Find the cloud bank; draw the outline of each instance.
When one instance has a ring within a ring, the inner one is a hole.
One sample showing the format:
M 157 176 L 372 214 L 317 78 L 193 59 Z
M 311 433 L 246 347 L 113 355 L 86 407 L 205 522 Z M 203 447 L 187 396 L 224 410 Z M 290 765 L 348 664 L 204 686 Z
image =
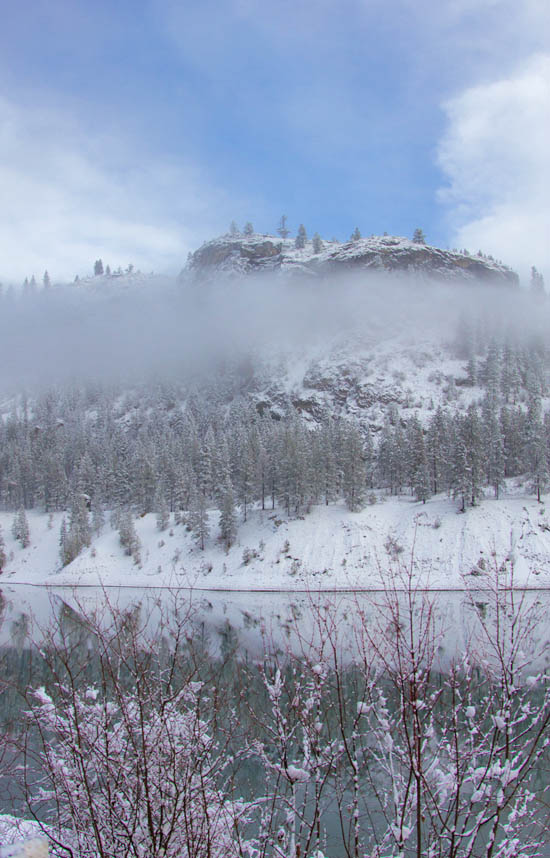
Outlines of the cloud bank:
M 517 269 L 523 278 L 527 278 L 530 266 L 534 265 L 550 278 L 550 208 L 547 203 L 550 184 L 550 162 L 548 156 L 550 141 L 550 54 L 538 54 L 525 63 L 516 73 L 496 81 L 471 87 L 444 105 L 448 121 L 447 131 L 439 146 L 438 161 L 450 183 L 440 193 L 441 201 L 451 208 L 452 244 L 474 251 L 480 248 L 504 260 Z
M 144 155 L 136 144 L 99 131 L 92 133 L 60 111 L 34 107 L 30 109 L 0 97 L 0 181 L 4 203 L 0 210 L 0 279 L 17 282 L 34 273 L 39 279 L 46 268 L 55 279 L 71 279 L 91 268 L 95 259 L 101 257 L 113 267 L 130 263 L 145 271 L 180 270 L 186 255 L 217 227 L 220 216 L 227 218 L 231 208 L 222 191 L 212 186 L 199 168 L 180 160 L 176 166 Z

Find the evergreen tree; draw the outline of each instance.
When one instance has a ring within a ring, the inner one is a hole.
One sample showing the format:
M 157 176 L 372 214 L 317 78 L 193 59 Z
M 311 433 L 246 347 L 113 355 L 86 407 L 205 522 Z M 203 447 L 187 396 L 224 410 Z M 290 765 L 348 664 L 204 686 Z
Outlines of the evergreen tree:
M 27 548 L 30 544 L 30 531 L 24 507 L 21 507 L 15 517 L 12 524 L 12 534 L 14 538 L 20 542 L 22 548 Z
M 423 431 L 421 424 L 416 415 L 409 423 L 407 430 L 409 457 L 409 480 L 412 490 L 415 495 L 416 499 L 425 503 L 430 495 L 430 478 Z
M 94 264 L 94 276 L 101 276 L 104 274 L 104 270 L 103 263 L 101 259 L 97 259 Z
M 426 450 L 429 468 L 431 492 L 437 495 L 444 487 L 448 488 L 450 484 L 449 475 L 449 432 L 448 421 L 442 408 L 438 407 L 428 427 L 426 439 Z
M 209 524 L 206 499 L 202 491 L 193 487 L 190 497 L 190 506 L 189 510 L 188 523 L 195 540 L 204 552 L 206 540 L 209 534 Z
M 0 574 L 3 570 L 7 559 L 5 548 L 5 544 L 3 536 L 1 526 L 0 528 Z
M 499 417 L 500 413 L 488 397 L 483 404 L 486 466 L 487 481 L 494 489 L 495 497 L 498 498 L 504 481 L 505 473 L 505 462 L 504 439 Z
M 360 240 L 362 236 L 360 231 L 358 227 L 356 227 L 350 237 L 350 241 L 352 242 L 356 242 Z
M 352 424 L 346 429 L 343 447 L 343 488 L 344 498 L 350 511 L 359 511 L 365 503 L 365 475 L 362 437 L 358 426 Z
M 540 398 L 536 397 L 530 400 L 527 418 L 527 432 L 526 445 L 528 472 L 532 490 L 537 495 L 537 500 L 541 503 L 541 494 L 548 489 L 550 479 L 547 441 L 545 428 L 542 420 Z
M 70 552 L 68 551 L 67 526 L 65 517 L 63 517 L 60 528 L 59 545 L 61 562 L 63 566 L 67 565 L 71 561 Z
M 474 405 L 470 405 L 465 416 L 460 423 L 461 438 L 464 446 L 465 458 L 465 472 L 471 504 L 475 505 L 481 494 L 483 481 L 483 436 L 481 423 L 478 412 Z
M 312 240 L 313 252 L 317 254 L 321 253 L 323 248 L 323 243 L 320 236 L 317 231 L 313 236 Z
M 426 244 L 426 238 L 424 233 L 421 228 L 416 228 L 413 235 L 413 242 L 419 244 Z
M 69 534 L 75 545 L 76 554 L 80 553 L 83 547 L 91 545 L 91 528 L 88 509 L 89 497 L 82 492 L 76 491 L 72 499 L 69 522 Z
M 250 236 L 254 234 L 254 228 L 251 222 L 247 221 L 245 225 L 243 231 L 245 236 Z
M 307 239 L 307 233 L 304 225 L 300 223 L 297 233 L 295 241 L 295 246 L 297 249 L 301 249 L 305 248 Z
M 156 521 L 157 529 L 162 532 L 168 527 L 170 516 L 170 512 L 166 497 L 165 486 L 160 484 L 155 497 Z
M 51 284 L 50 276 L 49 275 L 47 269 L 44 273 L 43 278 L 43 285 L 45 289 L 46 289 L 50 288 Z
M 285 239 L 291 234 L 287 226 L 287 215 L 282 215 L 280 219 L 279 224 L 277 230 L 278 234 L 284 239 Z
M 229 230 L 230 235 L 234 237 L 238 235 L 239 234 L 239 230 L 237 225 L 235 221 L 233 220 L 230 225 Z
M 133 557 L 135 563 L 140 563 L 141 557 L 141 544 L 138 536 L 136 532 L 133 517 L 130 509 L 125 509 L 120 514 L 118 527 L 120 542 L 122 546 L 125 550 L 125 554 Z
M 230 482 L 226 483 L 220 509 L 220 535 L 227 549 L 229 549 L 235 540 L 237 532 L 237 523 L 235 506 L 233 490 Z

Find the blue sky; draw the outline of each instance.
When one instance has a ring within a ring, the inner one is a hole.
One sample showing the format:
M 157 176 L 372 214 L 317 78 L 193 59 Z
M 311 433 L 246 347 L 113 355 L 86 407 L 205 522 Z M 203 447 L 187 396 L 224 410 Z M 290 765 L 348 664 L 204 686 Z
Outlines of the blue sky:
M 282 212 L 295 230 L 302 221 L 310 233 L 346 239 L 357 225 L 364 234 L 387 232 L 407 235 L 422 225 L 430 243 L 489 251 L 523 271 L 534 263 L 549 276 L 548 163 L 550 24 L 547 0 L 430 0 L 323 0 L 269 4 L 246 0 L 22 0 L 4 13 L 0 44 L 0 185 L 4 202 L 0 216 L 0 273 L 9 280 L 50 269 L 55 279 L 85 273 L 99 255 L 115 265 L 133 262 L 145 270 L 177 270 L 198 243 L 227 229 L 229 222 L 251 220 L 258 231 L 272 233 Z

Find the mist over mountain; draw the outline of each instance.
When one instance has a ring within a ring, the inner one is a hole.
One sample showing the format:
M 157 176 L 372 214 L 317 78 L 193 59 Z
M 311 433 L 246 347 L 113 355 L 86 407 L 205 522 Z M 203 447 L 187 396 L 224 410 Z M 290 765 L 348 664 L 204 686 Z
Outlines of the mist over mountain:
M 471 547 L 448 566 L 445 538 L 425 540 L 425 551 L 440 561 L 441 585 L 457 580 L 491 532 L 484 532 L 486 513 L 474 513 L 485 498 L 499 499 L 490 527 L 501 543 L 521 512 L 505 497 L 541 498 L 550 486 L 550 349 L 547 342 L 549 307 L 543 288 L 520 289 L 516 274 L 499 262 L 392 237 L 361 239 L 343 245 L 305 241 L 303 246 L 271 236 L 225 235 L 198 248 L 177 278 L 146 276 L 132 270 L 121 276 L 100 275 L 73 283 L 3 294 L 0 317 L 0 508 L 18 512 L 12 528 L 14 561 L 31 548 L 25 509 L 60 515 L 57 563 L 69 576 L 98 568 L 94 552 L 110 514 L 103 575 L 111 576 L 112 559 L 120 550 L 148 577 L 167 562 L 163 545 L 144 524 L 136 535 L 134 520 L 154 515 L 162 533 L 171 521 L 185 527 L 186 562 L 176 550 L 171 562 L 184 576 L 187 562 L 198 576 L 210 574 L 202 559 L 208 551 L 213 566 L 226 551 L 235 575 L 243 564 L 267 578 L 295 575 L 303 560 L 275 543 L 265 567 L 261 545 L 285 522 L 297 521 L 314 510 L 330 531 L 358 527 L 366 540 L 374 525 L 381 540 L 368 555 L 352 550 L 355 575 L 374 574 L 377 554 L 414 543 L 418 516 L 428 503 L 438 504 L 433 529 L 451 512 L 469 511 L 474 531 L 451 537 Z M 336 551 L 312 534 L 314 547 L 304 545 L 317 576 L 324 550 L 334 556 L 326 571 L 332 580 L 351 573 L 345 539 Z M 238 553 L 239 533 L 250 531 L 249 520 L 257 522 L 258 547 Z M 527 556 L 550 576 L 536 536 Z M 368 506 L 405 499 L 410 507 L 390 506 L 375 517 Z M 283 549 L 293 562 L 290 571 L 276 569 Z M 316 528 L 294 528 L 296 541 Z M 226 559 L 216 581 L 225 581 Z M 530 512 L 522 527 L 534 528 Z
M 518 278 L 509 268 L 491 260 L 441 250 L 399 238 L 387 237 L 359 240 L 342 245 L 325 241 L 317 253 L 311 242 L 298 249 L 293 241 L 267 236 L 225 236 L 206 243 L 193 254 L 178 279 L 132 273 L 120 276 L 102 275 L 44 289 L 3 293 L 0 318 L 0 387 L 7 392 L 70 381 L 89 380 L 141 382 L 151 378 L 183 381 L 211 375 L 221 367 L 251 361 L 256 374 L 261 373 L 263 363 L 273 364 L 293 356 L 315 360 L 344 348 L 350 358 L 400 333 L 413 339 L 448 330 L 458 315 L 471 304 L 499 307 L 516 298 Z

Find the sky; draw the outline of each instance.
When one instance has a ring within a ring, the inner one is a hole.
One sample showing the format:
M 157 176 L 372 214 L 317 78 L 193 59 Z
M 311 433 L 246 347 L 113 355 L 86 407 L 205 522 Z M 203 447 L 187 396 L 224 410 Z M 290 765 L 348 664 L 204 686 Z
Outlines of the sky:
M 294 232 L 302 222 L 310 234 L 346 240 L 357 225 L 363 233 L 409 235 L 420 225 L 431 244 L 490 253 L 518 270 L 526 280 L 533 264 L 550 280 L 550 164 L 550 6 L 546 0 L 321 0 L 280 0 L 276 5 L 242 0 L 22 0 L 4 12 L 0 39 L 0 280 L 16 282 L 48 269 L 54 281 L 90 273 L 97 257 L 114 267 L 133 264 L 144 271 L 171 272 L 182 268 L 189 251 L 227 230 L 231 221 L 251 221 L 258 232 L 273 233 L 283 212 Z

